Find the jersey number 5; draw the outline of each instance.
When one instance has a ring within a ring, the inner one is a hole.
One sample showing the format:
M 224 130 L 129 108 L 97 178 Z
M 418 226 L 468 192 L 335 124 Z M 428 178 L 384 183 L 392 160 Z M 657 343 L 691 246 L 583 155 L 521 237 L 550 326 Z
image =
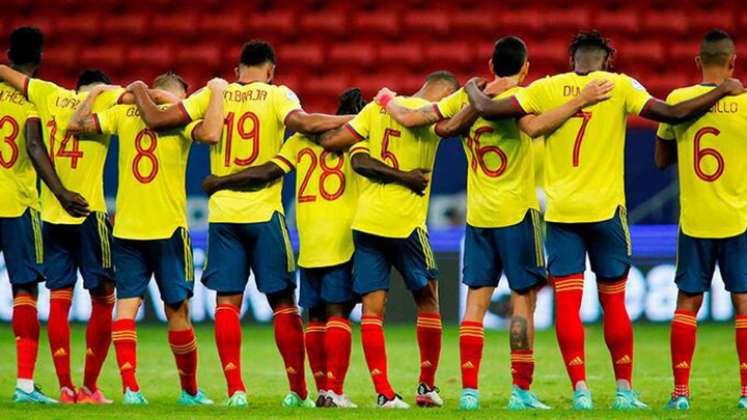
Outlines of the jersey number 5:
M 344 193 L 346 180 L 342 168 L 344 164 L 344 155 L 339 155 L 335 166 L 329 166 L 327 162 L 327 158 L 331 153 L 324 151 L 319 155 L 318 162 L 322 172 L 319 177 L 319 193 L 326 201 L 333 201 L 339 198 Z M 299 186 L 297 199 L 299 203 L 313 202 L 316 201 L 316 195 L 306 194 L 306 190 L 311 177 L 315 171 L 317 164 L 317 156 L 311 148 L 304 148 L 297 154 L 297 162 L 300 162 L 304 156 L 308 156 L 310 160 L 310 164 L 300 186 Z M 326 179 L 331 176 L 336 176 L 339 180 L 339 186 L 335 191 L 329 192 L 326 188 L 325 183 Z
M 386 128 L 384 132 L 382 143 L 382 147 L 381 156 L 384 162 L 390 161 L 389 162 L 395 169 L 399 169 L 399 163 L 394 153 L 389 150 L 390 137 L 394 137 L 398 138 L 401 136 L 401 132 L 397 130 Z
M 725 164 L 723 156 L 716 150 L 712 148 L 701 148 L 700 144 L 703 137 L 708 134 L 715 136 L 720 135 L 720 130 L 714 127 L 704 127 L 696 132 L 693 143 L 694 151 L 694 171 L 699 178 L 707 182 L 713 182 L 720 178 L 723 173 L 725 168 Z M 702 167 L 702 161 L 707 155 L 715 159 L 717 165 L 716 170 L 710 174 L 706 174 Z
M 574 115 L 573 118 L 581 118 L 582 120 L 581 125 L 578 132 L 574 143 L 573 152 L 572 163 L 573 167 L 578 167 L 580 163 L 580 153 L 581 147 L 587 126 L 592 116 L 592 112 L 582 112 L 580 111 Z

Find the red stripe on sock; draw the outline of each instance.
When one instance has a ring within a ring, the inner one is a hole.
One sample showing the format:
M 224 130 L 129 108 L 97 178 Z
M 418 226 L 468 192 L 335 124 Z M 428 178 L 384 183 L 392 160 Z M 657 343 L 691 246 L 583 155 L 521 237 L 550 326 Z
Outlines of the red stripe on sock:
M 377 393 L 383 395 L 388 399 L 393 398 L 395 394 L 388 379 L 386 348 L 385 340 L 382 322 L 383 318 L 378 316 L 364 315 L 361 320 L 361 332 L 362 344 L 368 368 Z
M 525 390 L 529 390 L 533 379 L 533 374 L 535 366 L 533 350 L 511 350 L 511 364 L 513 384 Z
M 289 383 L 290 390 L 298 394 L 301 399 L 306 399 L 307 395 L 307 388 L 305 378 L 305 352 L 303 327 L 301 318 L 296 308 L 291 306 L 283 306 L 276 308 L 274 318 L 274 328 L 276 344 L 283 358 Z
M 115 349 L 118 365 L 122 379 L 123 389 L 128 388 L 133 391 L 139 391 L 139 386 L 135 375 L 137 364 L 137 337 L 135 321 L 132 319 L 122 319 L 114 321 L 112 328 L 112 339 Z
M 460 358 L 462 381 L 462 388 L 478 389 L 478 383 L 479 371 L 484 344 L 484 331 L 482 322 L 467 321 L 463 321 L 460 328 L 459 347 L 460 345 Z
M 614 369 L 616 380 L 625 380 L 632 384 L 633 353 L 633 334 L 632 325 L 625 304 L 625 283 L 628 279 L 624 277 L 611 283 L 607 282 L 599 286 L 606 291 L 599 293 L 600 302 L 604 312 L 603 319 L 605 341 L 610 352 Z
M 20 379 L 33 379 L 35 364 L 37 359 L 38 351 L 39 332 L 40 328 L 36 306 L 36 297 L 25 294 L 19 294 L 14 298 L 14 302 L 12 318 L 12 327 L 14 335 L 16 339 L 17 363 L 17 377 Z
M 238 307 L 228 304 L 221 304 L 217 306 L 215 316 L 215 339 L 220 359 L 223 372 L 226 379 L 228 396 L 232 396 L 237 391 L 245 392 L 246 390 L 242 377 L 241 368 L 241 356 L 242 333 L 240 322 L 240 311 Z
M 61 289 L 51 291 L 49 319 L 47 331 L 50 349 L 55 370 L 60 388 L 65 387 L 71 389 L 75 389 L 70 372 L 70 336 L 69 313 L 71 305 L 72 289 Z
M 584 331 L 582 322 L 579 314 L 583 292 L 583 288 L 578 288 L 575 282 L 584 278 L 582 272 L 568 276 L 552 278 L 555 290 L 556 308 L 556 334 L 558 342 L 571 383 L 572 388 L 580 381 L 586 381 L 585 366 L 584 341 Z
M 168 336 L 169 344 L 171 345 L 179 375 L 182 389 L 191 395 L 196 395 L 198 390 L 196 375 L 198 359 L 197 352 L 196 339 L 193 328 L 190 328 L 185 330 L 169 331 Z
M 313 375 L 316 387 L 319 392 L 328 390 L 327 377 L 327 371 L 325 349 L 325 334 L 326 324 L 323 322 L 309 322 L 304 337 L 306 350 Z
M 430 388 L 435 387 L 435 377 L 439 362 L 442 343 L 442 327 L 440 314 L 436 313 L 418 313 L 416 331 L 420 355 L 420 371 L 419 382 L 425 384 Z
M 105 362 L 111 343 L 112 323 L 112 313 L 114 305 L 113 295 L 101 298 L 92 297 L 92 310 L 86 332 L 86 353 L 84 375 L 84 385 L 93 392 L 97 390 L 97 380 L 104 362 Z
M 736 337 L 737 349 L 740 367 L 740 372 L 741 392 L 742 396 L 747 396 L 747 315 L 736 315 Z
M 343 388 L 345 378 L 349 367 L 351 348 L 352 335 L 350 321 L 341 317 L 330 317 L 327 323 L 324 343 L 325 347 L 327 374 L 327 387 L 340 396 L 344 393 Z
M 697 327 L 694 321 L 696 314 L 689 311 L 677 310 L 671 324 L 670 337 L 670 346 L 673 376 L 674 378 L 674 396 L 689 396 L 689 381 L 693 356 L 696 344 L 696 335 Z M 684 318 L 688 322 L 681 322 Z

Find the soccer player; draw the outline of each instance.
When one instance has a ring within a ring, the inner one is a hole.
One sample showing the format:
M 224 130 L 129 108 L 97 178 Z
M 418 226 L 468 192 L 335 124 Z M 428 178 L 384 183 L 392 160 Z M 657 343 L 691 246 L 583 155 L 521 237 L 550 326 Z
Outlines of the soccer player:
M 583 287 L 583 276 L 587 252 L 598 282 L 600 300 L 603 308 L 605 339 L 612 357 L 617 387 L 613 408 L 620 409 L 646 407 L 632 390 L 633 336 L 631 323 L 625 307 L 625 286 L 630 263 L 631 246 L 626 217 L 623 172 L 625 131 L 627 115 L 634 114 L 657 121 L 672 123 L 681 122 L 706 111 L 723 96 L 742 92 L 742 85 L 737 81 L 728 79 L 717 88 L 696 98 L 673 105 L 652 98 L 640 83 L 628 76 L 607 71 L 614 50 L 597 31 L 579 33 L 573 39 L 569 49 L 573 71 L 541 79 L 510 97 L 495 101 L 483 94 L 475 82 L 468 83 L 465 88 L 471 103 L 482 116 L 489 118 L 515 118 L 530 113 L 542 113 L 559 105 L 578 95 L 587 84 L 598 79 L 613 81 L 615 86 L 610 99 L 585 108 L 554 131 L 546 135 L 545 177 L 548 206 L 546 215 L 547 227 L 548 268 L 555 289 L 556 307 L 556 334 L 573 389 L 573 407 L 577 409 L 592 409 L 592 398 L 586 382 L 584 348 L 584 330 L 579 316 Z
M 422 406 L 441 406 L 443 402 L 435 385 L 435 376 L 440 356 L 442 328 L 438 302 L 437 269 L 426 231 L 426 220 L 430 190 L 426 176 L 433 168 L 440 139 L 433 126 L 409 129 L 398 123 L 377 104 L 371 102 L 352 121 L 345 126 L 322 135 L 321 144 L 354 144 L 350 149 L 354 170 L 369 179 L 363 182 L 358 208 L 353 222 L 354 256 L 354 292 L 362 296 L 363 306 L 362 327 L 362 341 L 366 359 L 378 397 L 378 406 L 384 408 L 405 408 L 409 407 L 393 389 L 388 380 L 386 351 L 383 329 L 383 318 L 388 291 L 391 266 L 395 267 L 402 275 L 415 300 L 418 309 L 417 336 L 421 359 L 417 403 Z M 414 108 L 439 100 L 455 91 L 459 85 L 452 73 L 439 71 L 428 76 L 422 88 L 414 96 L 398 99 L 402 105 Z M 372 163 L 417 175 L 424 181 L 418 190 L 395 183 L 382 183 L 377 181 L 392 174 L 373 167 Z M 357 165 L 355 160 L 357 155 L 371 156 Z
M 678 160 L 681 208 L 676 280 L 679 290 L 676 309 L 671 326 L 671 352 L 674 389 L 668 408 L 689 409 L 689 379 L 696 338 L 696 315 L 703 302 L 703 295 L 710 287 L 717 262 L 727 290 L 731 293 L 736 312 L 736 342 L 740 369 L 741 391 L 738 408 L 747 408 L 747 185 L 747 165 L 743 164 L 747 153 L 747 144 L 744 140 L 747 124 L 743 114 L 747 108 L 747 95 L 722 98 L 700 118 L 676 125 L 662 124 L 658 128 L 656 155 L 657 167 L 664 168 Z M 733 75 L 735 69 L 736 51 L 735 43 L 727 33 L 713 29 L 707 33 L 701 43 L 699 55 L 695 59 L 697 67 L 702 71 L 702 83 L 674 90 L 667 98 L 668 103 L 675 104 L 710 91 Z
M 259 290 L 266 295 L 275 315 L 274 320 L 276 342 L 283 358 L 291 390 L 282 403 L 285 407 L 315 407 L 314 401 L 308 398 L 304 369 L 305 353 L 302 322 L 295 301 L 295 263 L 284 219 L 281 198 L 282 182 L 271 182 L 254 191 L 221 191 L 211 196 L 209 202 L 209 231 L 207 264 L 202 280 L 208 288 L 217 292 L 216 323 L 216 341 L 228 387 L 229 406 L 247 406 L 246 393 L 240 370 L 241 334 L 239 314 L 248 277 L 252 271 Z M 338 127 L 349 120 L 350 116 L 334 116 L 304 112 L 295 94 L 285 86 L 272 85 L 276 62 L 274 49 L 265 41 L 250 41 L 243 46 L 237 71 L 238 81 L 229 85 L 223 96 L 225 119 L 225 126 L 218 144 L 211 147 L 211 174 L 225 175 L 268 162 L 280 151 L 285 129 L 314 134 Z M 163 109 L 157 108 L 140 87 L 135 92 L 140 110 L 147 125 L 155 130 L 186 125 L 191 121 L 204 117 L 211 97 L 210 89 L 201 90 L 179 104 Z
M 188 301 L 192 294 L 194 277 L 191 243 L 187 226 L 185 180 L 185 173 L 192 140 L 204 141 L 202 121 L 194 121 L 184 128 L 157 132 L 148 128 L 134 105 L 118 105 L 106 110 L 90 114 L 96 99 L 94 91 L 77 109 L 68 126 L 68 132 L 84 135 L 117 135 L 119 139 L 118 188 L 116 203 L 117 216 L 113 234 L 113 260 L 116 265 L 117 299 L 117 316 L 112 327 L 112 335 L 123 384 L 124 404 L 147 404 L 136 379 L 136 350 L 137 338 L 135 318 L 151 278 L 154 274 L 160 291 L 168 321 L 168 340 L 175 358 L 182 388 L 178 403 L 186 405 L 213 404 L 197 387 L 197 350 L 195 334 L 189 318 Z M 176 102 L 186 97 L 187 85 L 176 73 L 167 73 L 155 78 L 154 86 L 172 94 Z M 226 82 L 214 81 L 208 85 L 219 98 Z
M 222 189 L 251 189 L 273 181 L 296 169 L 296 217 L 300 240 L 300 253 L 299 260 L 301 285 L 299 304 L 309 312 L 309 321 L 305 335 L 306 348 L 319 395 L 316 403 L 317 407 L 336 407 L 351 408 L 355 406 L 344 393 L 343 386 L 349 363 L 351 347 L 351 330 L 349 315 L 354 305 L 352 286 L 352 259 L 354 250 L 351 226 L 358 202 L 358 180 L 352 168 L 349 153 L 325 151 L 312 137 L 297 133 L 288 139 L 274 158 L 265 164 L 244 169 L 233 174 L 222 176 L 210 175 L 202 185 L 209 196 Z M 341 95 L 337 115 L 358 114 L 365 104 L 358 89 L 349 89 Z
M 533 323 L 537 289 L 546 283 L 539 210 L 535 189 L 532 140 L 525 132 L 535 137 L 551 131 L 583 107 L 606 98 L 612 87 L 611 83 L 590 83 L 580 95 L 539 116 L 527 115 L 518 120 L 489 120 L 478 118 L 463 89 L 436 103 L 414 110 L 398 105 L 385 90 L 377 98 L 386 102 L 386 109 L 404 125 L 412 127 L 444 119 L 467 120 L 463 146 L 469 162 L 467 189 L 467 222 L 462 281 L 469 287 L 465 314 L 460 331 L 460 348 L 463 390 L 460 405 L 461 410 L 479 409 L 478 377 L 484 341 L 483 319 L 503 271 L 508 279 L 511 290 L 511 306 L 513 310 L 510 331 L 511 361 L 513 387 L 508 409 L 549 408 L 529 391 L 533 379 L 534 361 L 533 353 L 534 331 Z M 497 40 L 488 66 L 496 78 L 490 85 L 508 86 L 496 99 L 513 96 L 520 90 L 529 68 L 528 53 L 525 43 L 517 37 L 509 36 Z M 437 124 L 437 133 L 443 137 L 463 134 L 459 124 L 452 124 L 453 130 L 447 130 L 448 120 Z

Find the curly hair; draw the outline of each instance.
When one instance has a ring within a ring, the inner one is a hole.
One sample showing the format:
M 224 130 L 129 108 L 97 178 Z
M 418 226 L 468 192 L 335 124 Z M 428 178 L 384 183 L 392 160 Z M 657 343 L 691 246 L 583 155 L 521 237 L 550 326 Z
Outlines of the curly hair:
M 609 58 L 613 57 L 616 51 L 610 44 L 611 42 L 609 38 L 604 38 L 598 30 L 594 30 L 590 31 L 581 31 L 574 36 L 569 47 L 569 52 L 572 57 L 579 49 L 596 48 L 605 51 Z

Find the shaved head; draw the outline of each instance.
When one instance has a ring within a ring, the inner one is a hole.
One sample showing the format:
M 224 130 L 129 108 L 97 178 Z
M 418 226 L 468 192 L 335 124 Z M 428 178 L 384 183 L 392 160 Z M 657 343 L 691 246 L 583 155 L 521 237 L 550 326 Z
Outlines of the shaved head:
M 730 35 L 723 30 L 713 29 L 706 34 L 700 45 L 700 49 L 699 54 L 701 65 L 706 66 L 716 66 L 723 67 L 727 66 L 736 53 L 736 47 L 734 42 Z

